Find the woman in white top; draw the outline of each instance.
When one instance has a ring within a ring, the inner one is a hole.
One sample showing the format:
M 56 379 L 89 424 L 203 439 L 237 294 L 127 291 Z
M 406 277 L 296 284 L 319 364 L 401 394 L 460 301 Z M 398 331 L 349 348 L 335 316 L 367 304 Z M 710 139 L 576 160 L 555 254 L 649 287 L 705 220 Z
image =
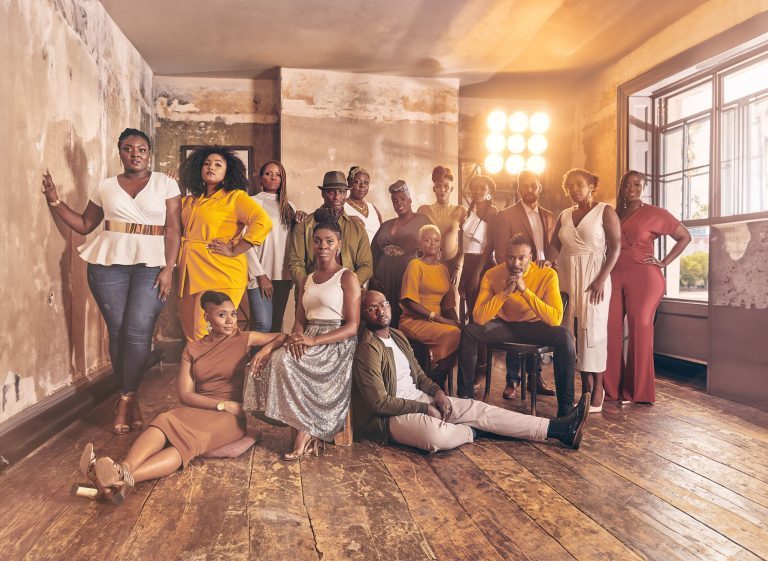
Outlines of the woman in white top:
M 459 294 L 466 303 L 466 315 L 471 322 L 473 309 L 482 275 L 485 271 L 494 265 L 492 254 L 494 224 L 498 209 L 492 204 L 492 196 L 496 186 L 492 178 L 481 175 L 472 177 L 467 187 L 471 197 L 471 201 L 467 215 L 462 226 L 462 247 L 464 255 L 463 267 L 458 290 Z
M 295 460 L 310 452 L 317 452 L 319 442 L 332 440 L 343 428 L 350 404 L 352 360 L 356 346 L 360 312 L 360 285 L 354 273 L 338 264 L 336 257 L 340 250 L 341 232 L 332 209 L 320 208 L 314 214 L 316 224 L 313 229 L 313 242 L 317 265 L 316 270 L 301 282 L 294 329 L 285 346 L 273 353 L 262 370 L 247 378 L 244 396 L 244 410 L 253 412 L 269 420 L 277 420 L 298 430 L 292 452 L 282 456 L 286 460 Z
M 609 305 L 611 298 L 611 272 L 618 260 L 621 242 L 620 221 L 614 209 L 605 203 L 592 200 L 598 183 L 598 176 L 582 169 L 575 168 L 568 171 L 563 177 L 563 189 L 575 204 L 573 208 L 565 209 L 558 219 L 546 256 L 545 267 L 556 261 L 561 290 L 569 294 L 569 302 L 561 324 L 574 333 L 577 345 L 577 368 L 582 374 L 582 393 L 591 392 L 591 412 L 601 412 L 604 395 L 603 378 L 607 359 L 608 321 Z
M 180 191 L 176 181 L 161 173 L 153 173 L 149 168 L 151 142 L 144 132 L 129 127 L 119 136 L 118 149 L 124 170 L 122 174 L 102 180 L 90 193 L 88 205 L 82 214 L 76 212 L 59 199 L 54 181 L 49 173 L 44 174 L 42 184 L 44 193 L 52 212 L 69 227 L 81 235 L 88 235 L 104 220 L 104 229 L 77 249 L 87 263 L 88 283 L 107 325 L 109 337 L 109 352 L 113 370 L 121 385 L 121 395 L 117 402 L 113 431 L 119 435 L 143 428 L 137 393 L 150 351 L 155 322 L 171 290 L 173 268 L 180 246 Z
M 303 212 L 297 212 L 294 206 L 288 199 L 285 169 L 279 161 L 271 160 L 260 167 L 259 176 L 262 190 L 251 198 L 260 204 L 272 220 L 273 228 L 261 246 L 255 246 L 246 252 L 248 263 L 248 283 L 247 287 L 251 316 L 250 330 L 264 332 L 282 332 L 282 323 L 292 284 L 291 278 L 286 269 L 286 245 L 291 229 L 296 222 L 302 221 L 305 216 Z
M 349 171 L 347 178 L 347 183 L 349 188 L 349 192 L 344 210 L 348 216 L 358 219 L 364 225 L 368 237 L 370 243 L 382 224 L 382 218 L 380 213 L 376 207 L 371 203 L 364 200 L 369 191 L 370 181 L 370 175 L 368 171 L 358 166 L 352 166 Z

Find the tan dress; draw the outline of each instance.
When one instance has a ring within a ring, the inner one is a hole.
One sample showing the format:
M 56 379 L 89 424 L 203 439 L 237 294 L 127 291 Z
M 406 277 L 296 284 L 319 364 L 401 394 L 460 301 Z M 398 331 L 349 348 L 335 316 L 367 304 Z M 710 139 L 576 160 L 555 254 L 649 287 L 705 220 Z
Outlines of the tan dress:
M 188 342 L 181 359 L 190 363 L 196 393 L 219 400 L 242 402 L 243 384 L 248 353 L 248 333 L 237 331 L 226 338 L 212 342 L 205 339 Z M 195 457 L 239 439 L 245 435 L 245 419 L 224 411 L 208 410 L 186 406 L 181 406 L 157 416 L 150 424 L 163 432 L 171 444 L 181 455 L 184 467 Z

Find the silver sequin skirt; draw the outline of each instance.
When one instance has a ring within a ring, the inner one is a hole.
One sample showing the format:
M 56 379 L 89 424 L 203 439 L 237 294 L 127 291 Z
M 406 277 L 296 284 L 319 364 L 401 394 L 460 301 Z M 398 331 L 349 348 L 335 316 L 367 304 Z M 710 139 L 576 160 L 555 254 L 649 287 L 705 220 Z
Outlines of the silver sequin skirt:
M 255 376 L 247 378 L 244 391 L 244 407 L 246 411 L 256 412 L 327 441 L 332 440 L 335 434 L 341 431 L 350 405 L 352 363 L 358 337 L 354 336 L 343 341 L 308 348 L 300 361 L 295 360 L 284 346 L 273 352 L 268 363 Z M 341 325 L 341 321 L 323 320 L 309 320 L 305 333 L 309 336 L 316 336 L 336 329 Z

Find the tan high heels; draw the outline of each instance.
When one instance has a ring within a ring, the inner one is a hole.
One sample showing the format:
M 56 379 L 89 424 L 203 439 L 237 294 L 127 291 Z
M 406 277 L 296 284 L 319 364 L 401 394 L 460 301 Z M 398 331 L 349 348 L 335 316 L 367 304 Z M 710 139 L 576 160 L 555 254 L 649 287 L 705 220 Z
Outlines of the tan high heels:
M 108 498 L 117 506 L 122 505 L 127 494 L 135 485 L 134 479 L 132 474 L 125 464 L 116 462 L 108 457 L 100 457 L 95 462 L 95 482 L 98 490 Z
M 284 454 L 281 458 L 285 461 L 294 461 L 308 455 L 314 454 L 315 456 L 319 456 L 319 452 L 321 448 L 324 450 L 325 442 L 315 437 L 310 437 L 299 452 L 295 450 L 289 453 Z

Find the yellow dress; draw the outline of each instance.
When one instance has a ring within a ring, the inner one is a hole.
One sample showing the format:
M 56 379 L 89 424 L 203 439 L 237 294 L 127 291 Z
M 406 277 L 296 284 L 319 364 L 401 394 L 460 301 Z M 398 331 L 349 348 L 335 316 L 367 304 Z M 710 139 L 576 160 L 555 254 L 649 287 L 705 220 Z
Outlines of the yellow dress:
M 234 246 L 241 238 L 254 245 L 261 245 L 272 228 L 272 222 L 265 210 L 242 190 L 225 191 L 221 189 L 209 197 L 188 195 L 182 199 L 181 217 L 183 234 L 178 262 L 179 272 L 179 293 L 182 299 L 180 307 L 182 326 L 185 336 L 190 340 L 199 339 L 207 334 L 206 322 L 198 302 L 202 293 L 208 290 L 214 290 L 228 294 L 237 308 L 248 283 L 248 267 L 245 253 L 232 257 L 211 253 L 206 246 L 215 239 L 228 241 Z
M 412 259 L 407 268 L 402 282 L 401 301 L 409 299 L 442 316 L 441 304 L 446 295 L 451 295 L 444 309 L 454 307 L 452 286 L 447 268 L 444 264 L 430 265 L 419 259 Z M 403 308 L 399 328 L 407 337 L 421 342 L 431 350 L 434 363 L 452 354 L 458 349 L 461 332 L 458 327 L 430 321 L 423 317 L 412 314 L 407 308 Z

